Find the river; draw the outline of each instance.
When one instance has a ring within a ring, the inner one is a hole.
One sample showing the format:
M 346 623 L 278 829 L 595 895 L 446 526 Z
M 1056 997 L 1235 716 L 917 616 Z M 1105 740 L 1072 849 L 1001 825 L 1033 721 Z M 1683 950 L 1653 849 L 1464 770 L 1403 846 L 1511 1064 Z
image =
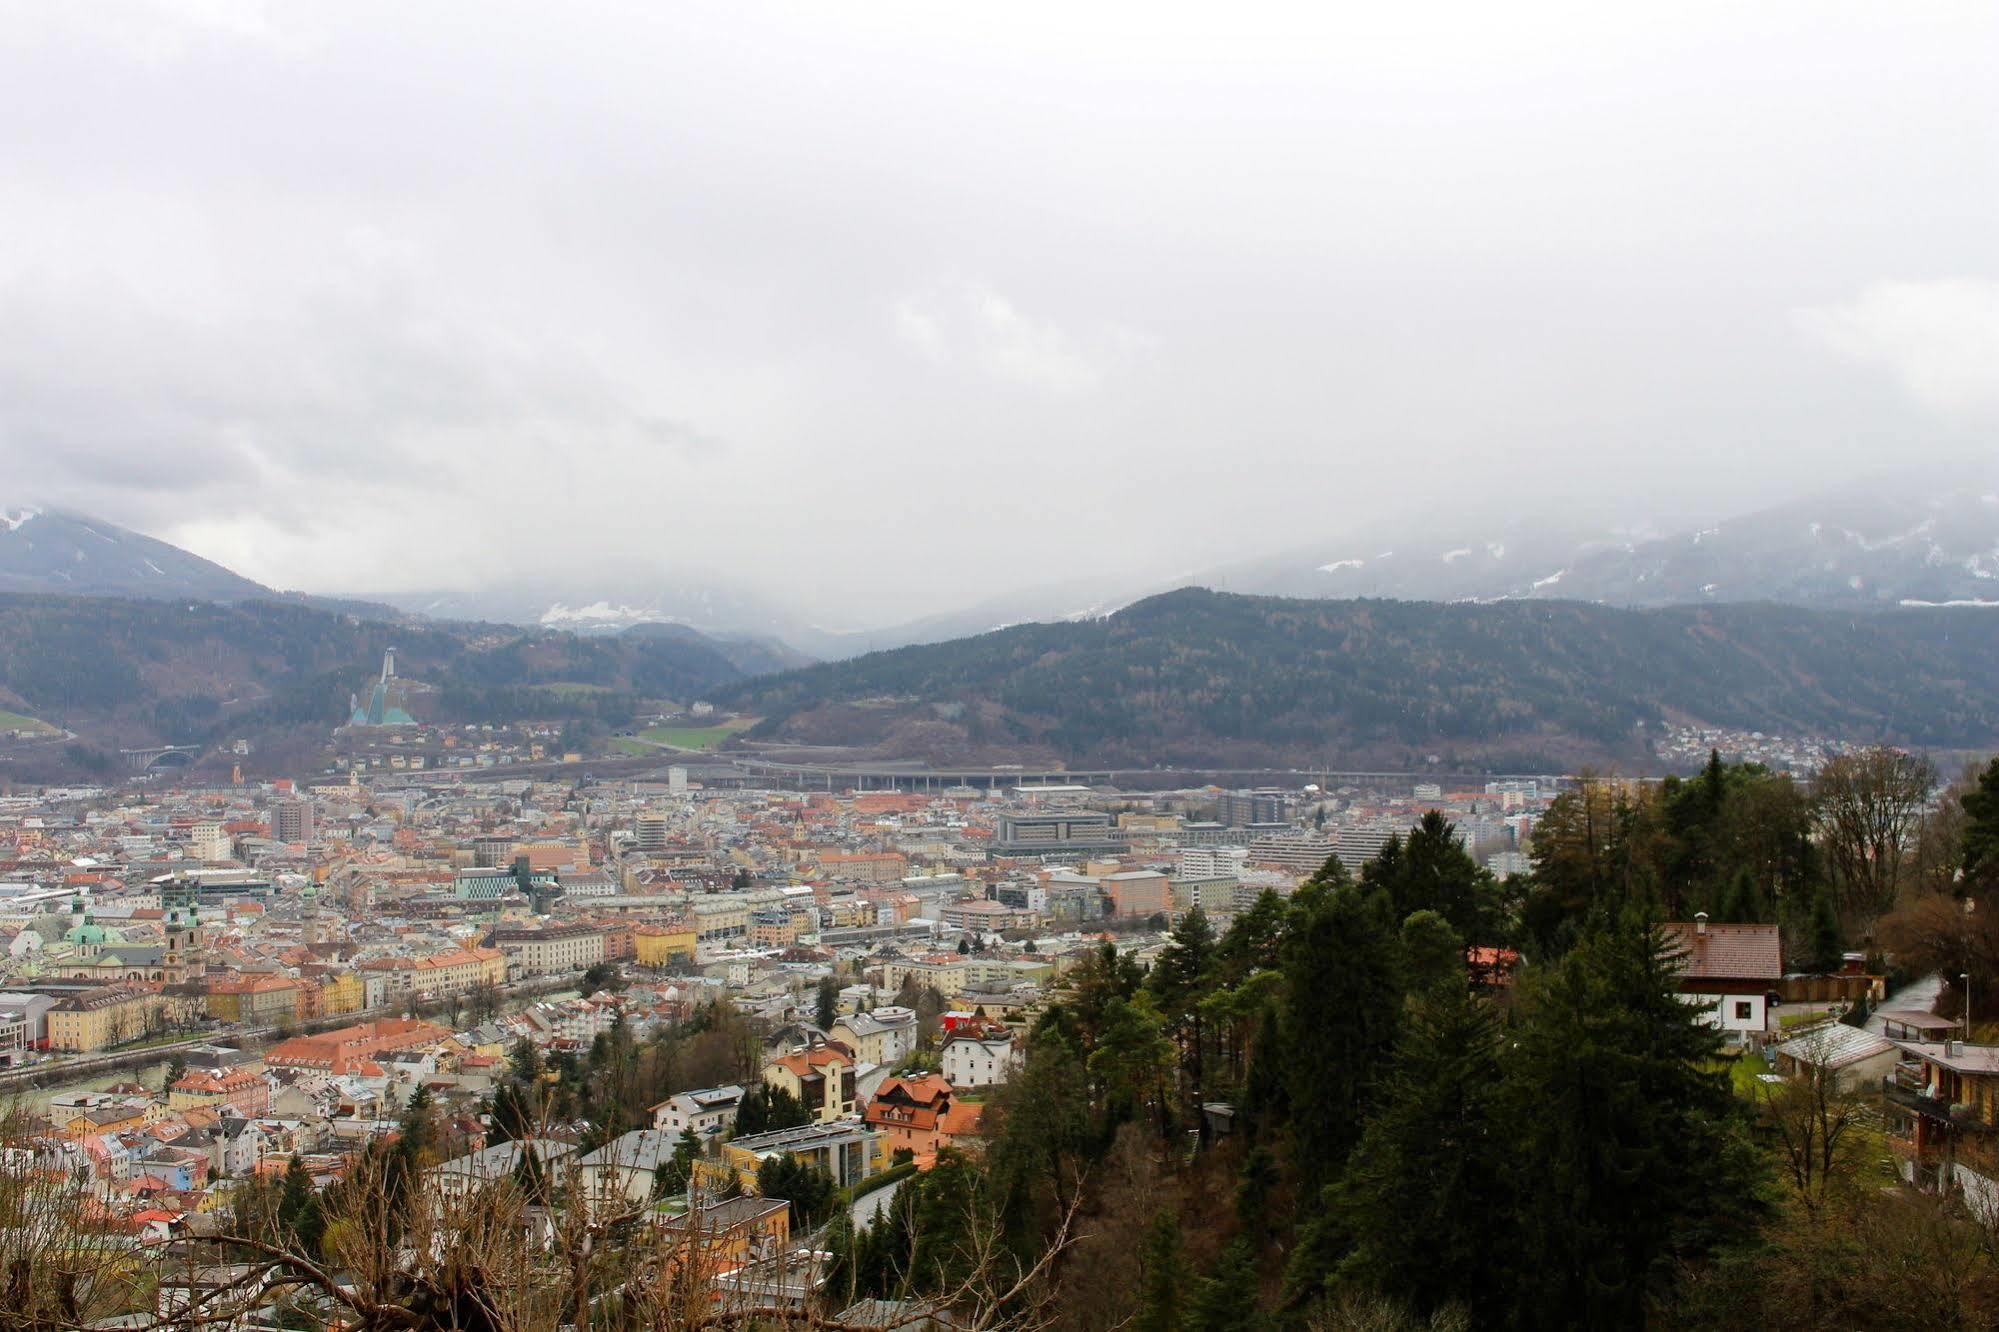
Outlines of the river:
M 115 1085 L 136 1082 L 150 1089 L 161 1088 L 170 1058 L 163 1058 L 159 1061 L 113 1071 L 90 1073 L 43 1087 L 0 1092 L 0 1108 L 17 1108 L 28 1113 L 41 1113 L 58 1096 L 68 1093 L 106 1090 Z M 509 995 L 503 1005 L 503 1011 L 510 1013 L 542 1001 L 558 1002 L 579 997 L 581 992 L 573 987 L 552 992 L 523 995 Z M 217 1043 L 228 1043 L 229 1032 L 217 1032 L 212 1037 Z

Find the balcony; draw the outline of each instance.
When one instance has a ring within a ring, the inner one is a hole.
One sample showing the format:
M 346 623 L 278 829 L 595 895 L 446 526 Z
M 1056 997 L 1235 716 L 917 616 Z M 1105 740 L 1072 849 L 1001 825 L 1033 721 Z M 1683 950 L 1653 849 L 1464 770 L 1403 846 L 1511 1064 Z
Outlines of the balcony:
M 1999 1132 L 1999 1127 L 1980 1118 L 1970 1106 L 1946 1102 L 1909 1086 L 1903 1077 L 1893 1074 L 1883 1078 L 1883 1095 L 1888 1102 L 1963 1131 L 1984 1133 Z

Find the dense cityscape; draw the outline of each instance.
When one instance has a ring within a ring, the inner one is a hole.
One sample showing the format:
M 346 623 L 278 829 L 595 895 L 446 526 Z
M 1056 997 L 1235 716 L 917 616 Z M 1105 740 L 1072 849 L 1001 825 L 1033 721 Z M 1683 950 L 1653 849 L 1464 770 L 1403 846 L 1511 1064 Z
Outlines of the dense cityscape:
M 0 9 L 0 1328 L 0 1332 L 1965 1332 L 1999 1327 L 1999 89 L 1991 0 L 1892 5 L 1341 4 L 634 4 L 624 0 L 70 0 Z
M 1496 780 L 1466 791 L 1416 779 L 1394 792 L 1347 787 L 1135 793 L 1050 781 L 919 790 L 775 791 L 700 753 L 626 780 L 508 779 L 506 767 L 543 758 L 542 745 L 472 744 L 482 781 L 403 757 L 440 739 L 402 710 L 399 693 L 357 708 L 335 747 L 357 757 L 346 774 L 205 786 L 174 778 L 175 764 L 126 786 L 30 788 L 0 795 L 0 917 L 6 937 L 0 1050 L 22 1106 L 15 1147 L 80 1182 L 101 1225 L 166 1251 L 211 1218 L 242 1218 L 259 1181 L 299 1169 L 321 1191 L 352 1170 L 357 1152 L 400 1135 L 415 1104 L 437 1117 L 439 1181 L 506 1179 L 529 1141 L 545 1165 L 577 1168 L 583 1194 L 654 1199 L 657 1225 L 725 1208 L 712 1180 L 730 1172 L 752 1196 L 770 1160 L 808 1164 L 872 1216 L 891 1200 L 900 1175 L 978 1146 L 985 1098 L 1022 1064 L 1025 1037 L 1074 969 L 1109 943 L 1131 964 L 1150 965 L 1192 912 L 1224 928 L 1269 896 L 1283 902 L 1330 859 L 1355 871 L 1431 814 L 1450 819 L 1453 842 L 1500 877 L 1525 872 L 1532 826 L 1563 784 L 1554 778 Z M 643 1125 L 609 1139 L 587 1121 L 541 1125 L 542 1139 L 496 1120 L 495 1094 L 512 1062 L 584 1061 L 607 1042 L 657 1043 L 718 1008 L 756 1034 L 717 1086 L 672 1086 Z M 757 1259 L 725 1274 L 753 1290 L 769 1279 L 803 1306 L 824 1288 L 823 1252 L 783 1251 L 789 1226 L 762 1211 L 745 1220 Z M 741 1133 L 738 1108 L 759 1089 L 791 1097 L 797 1123 Z M 193 1294 L 162 1280 L 154 1311 Z

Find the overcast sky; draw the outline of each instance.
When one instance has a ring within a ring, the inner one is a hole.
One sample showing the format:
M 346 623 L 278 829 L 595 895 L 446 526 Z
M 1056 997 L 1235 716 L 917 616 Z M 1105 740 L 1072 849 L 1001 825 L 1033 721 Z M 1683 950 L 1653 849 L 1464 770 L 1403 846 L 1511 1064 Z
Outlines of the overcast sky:
M 1672 520 L 1718 516 L 1870 469 L 1999 448 L 1999 7 L 1978 3 L 1535 4 L 698 4 L 33 3 L 0 3 L 0 501 L 60 502 L 155 533 L 278 586 L 360 592 L 489 583 L 563 571 L 722 568 L 829 622 L 886 623 L 1084 570 L 1163 575 L 1329 538 L 1384 515 L 1514 507 Z

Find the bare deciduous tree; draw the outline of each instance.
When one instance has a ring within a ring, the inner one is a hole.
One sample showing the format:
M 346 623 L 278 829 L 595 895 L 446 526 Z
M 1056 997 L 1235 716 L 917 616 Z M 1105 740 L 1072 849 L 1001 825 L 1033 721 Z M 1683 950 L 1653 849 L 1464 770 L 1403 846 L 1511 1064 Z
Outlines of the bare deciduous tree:
M 1833 873 L 1842 908 L 1856 923 L 1868 924 L 1895 906 L 1910 872 L 1909 859 L 1919 825 L 1938 781 L 1937 769 L 1927 759 L 1886 747 L 1876 747 L 1832 758 L 1819 772 L 1813 783 L 1813 813 L 1821 844 Z
M 1780 1149 L 1780 1160 L 1801 1204 L 1818 1211 L 1831 1191 L 1849 1185 L 1864 1162 L 1861 1129 L 1872 1113 L 1860 1095 L 1831 1067 L 1837 1033 L 1848 1029 L 1828 1025 L 1792 1044 L 1799 1053 L 1799 1071 L 1779 1084 L 1762 1084 L 1758 1099 L 1763 1122 L 1770 1127 Z

